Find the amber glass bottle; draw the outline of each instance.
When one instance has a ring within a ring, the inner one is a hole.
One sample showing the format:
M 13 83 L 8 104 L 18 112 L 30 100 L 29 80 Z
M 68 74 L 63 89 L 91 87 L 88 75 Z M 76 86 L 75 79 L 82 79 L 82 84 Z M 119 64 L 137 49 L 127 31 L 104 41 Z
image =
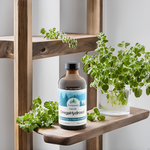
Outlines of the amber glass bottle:
M 76 62 L 67 62 L 66 64 L 65 62 L 66 75 L 61 78 L 60 77 L 59 84 L 59 126 L 64 129 L 71 130 L 77 130 L 82 129 L 86 127 L 86 114 L 87 108 L 86 103 L 87 105 L 86 94 L 86 82 L 84 78 L 80 76 L 78 70 L 80 67 L 80 63 Z

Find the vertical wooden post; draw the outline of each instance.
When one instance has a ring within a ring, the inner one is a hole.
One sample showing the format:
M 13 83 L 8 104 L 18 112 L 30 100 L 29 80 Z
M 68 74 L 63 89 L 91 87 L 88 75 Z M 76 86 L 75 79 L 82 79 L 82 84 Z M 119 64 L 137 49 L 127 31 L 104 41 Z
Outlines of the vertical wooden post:
M 103 0 L 87 0 L 87 33 L 90 34 L 96 34 L 97 36 L 97 33 L 102 31 L 103 11 Z
M 17 116 L 23 115 L 30 110 L 30 109 L 32 102 L 32 0 L 14 0 L 14 110 L 15 110 L 14 114 L 15 120 Z M 32 133 L 27 133 L 22 130 L 18 127 L 17 123 L 15 122 L 15 150 L 32 150 Z
M 102 20 L 103 14 L 103 0 L 87 0 L 87 33 L 90 34 L 97 34 L 97 33 L 102 31 L 102 24 L 103 18 Z M 93 88 L 88 87 L 93 80 L 88 74 L 87 79 L 87 86 L 88 84 L 87 91 L 87 108 L 88 110 L 91 109 L 97 105 L 97 91 Z M 102 135 L 97 137 L 87 140 L 87 150 L 102 150 Z

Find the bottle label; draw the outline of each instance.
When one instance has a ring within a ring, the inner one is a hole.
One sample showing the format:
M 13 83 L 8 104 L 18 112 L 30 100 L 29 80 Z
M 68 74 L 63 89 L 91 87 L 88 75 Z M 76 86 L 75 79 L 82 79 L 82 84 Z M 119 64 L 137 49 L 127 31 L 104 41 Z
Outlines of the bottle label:
M 86 104 L 86 89 L 78 90 L 67 90 L 59 89 L 59 122 L 61 125 L 72 126 L 78 126 L 86 124 L 86 109 L 87 111 Z

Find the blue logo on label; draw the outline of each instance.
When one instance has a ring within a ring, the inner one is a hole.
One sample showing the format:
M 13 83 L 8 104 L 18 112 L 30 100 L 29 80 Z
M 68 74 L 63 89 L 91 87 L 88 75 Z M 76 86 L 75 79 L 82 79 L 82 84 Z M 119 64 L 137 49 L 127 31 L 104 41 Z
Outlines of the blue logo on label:
M 72 98 L 71 100 L 70 98 L 70 104 L 77 104 L 77 99 L 76 98 Z
M 79 100 L 75 98 L 72 98 L 68 100 L 67 105 L 67 106 L 72 107 L 70 106 L 75 107 L 81 106 L 80 105 L 80 101 Z

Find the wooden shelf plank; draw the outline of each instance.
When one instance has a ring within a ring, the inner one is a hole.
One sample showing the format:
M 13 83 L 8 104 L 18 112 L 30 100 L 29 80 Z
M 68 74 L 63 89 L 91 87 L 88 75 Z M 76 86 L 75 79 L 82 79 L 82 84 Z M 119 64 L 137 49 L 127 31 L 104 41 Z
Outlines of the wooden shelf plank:
M 44 39 L 44 37 L 43 36 L 35 37 L 32 38 L 32 45 L 33 49 L 32 51 L 33 55 L 33 59 L 38 59 L 50 57 L 76 53 L 87 51 L 91 51 L 95 49 L 96 49 L 97 46 L 96 41 L 98 40 L 97 35 L 76 34 L 75 34 L 66 34 L 69 36 L 78 40 L 78 45 L 76 49 L 70 49 L 66 43 L 61 43 L 63 42 L 59 39 L 54 39 L 50 40 Z M 9 58 L 13 59 L 14 57 L 14 37 L 12 36 L 8 36 L 4 37 L 0 37 L 0 58 Z
M 105 121 L 97 121 L 93 122 L 87 121 L 87 126 L 85 129 L 74 131 L 69 130 L 65 130 L 61 129 L 58 125 L 54 125 L 53 127 L 49 128 L 38 128 L 36 131 L 37 133 L 42 134 L 46 143 L 50 143 L 62 145 L 69 145 L 74 144 L 81 141 L 90 139 L 103 134 L 110 131 L 120 128 L 124 126 L 129 125 L 131 124 L 147 118 L 149 115 L 149 111 L 144 109 L 136 108 L 131 107 L 131 112 L 129 115 L 119 116 L 107 116 Z

